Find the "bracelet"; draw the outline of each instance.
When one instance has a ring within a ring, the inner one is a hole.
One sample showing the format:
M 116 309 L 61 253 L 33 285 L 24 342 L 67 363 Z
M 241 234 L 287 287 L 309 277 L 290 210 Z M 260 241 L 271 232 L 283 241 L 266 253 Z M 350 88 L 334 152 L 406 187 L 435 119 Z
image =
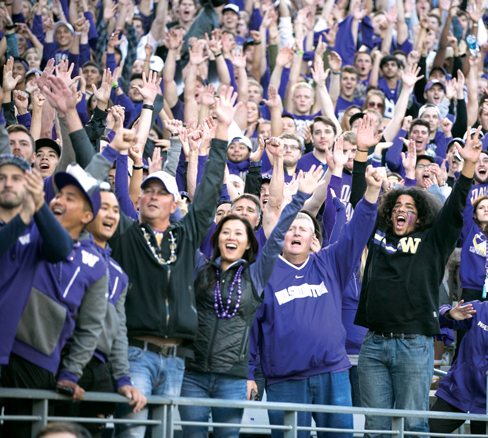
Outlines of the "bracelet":
M 357 148 L 357 152 L 369 153 L 369 149 L 365 149 L 367 150 Z
M 16 28 L 15 24 L 9 24 L 11 25 L 6 25 L 5 28 L 5 30 L 12 30 Z
M 117 89 L 119 86 L 118 82 L 116 81 L 115 80 L 112 84 L 112 89 Z
M 334 75 L 339 75 L 342 73 L 339 71 L 335 71 L 331 70 L 331 73 Z
M 132 166 L 132 170 L 143 170 L 144 166 L 142 165 L 138 166 L 134 165 Z
M 304 51 L 302 50 L 297 50 L 296 53 L 297 55 L 302 56 L 304 55 Z
M 222 52 L 217 53 L 219 54 L 214 54 L 215 59 L 216 58 L 220 56 L 222 56 Z
M 142 109 L 147 109 L 153 111 L 154 111 L 154 106 L 150 104 L 143 104 L 142 107 Z

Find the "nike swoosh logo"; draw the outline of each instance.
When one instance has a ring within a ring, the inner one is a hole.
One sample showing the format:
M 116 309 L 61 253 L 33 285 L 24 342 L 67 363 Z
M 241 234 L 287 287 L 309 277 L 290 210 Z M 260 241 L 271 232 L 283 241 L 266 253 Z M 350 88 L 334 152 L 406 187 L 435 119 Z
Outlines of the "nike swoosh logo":
M 295 275 L 295 278 L 298 279 L 304 278 L 303 274 L 302 276 Z

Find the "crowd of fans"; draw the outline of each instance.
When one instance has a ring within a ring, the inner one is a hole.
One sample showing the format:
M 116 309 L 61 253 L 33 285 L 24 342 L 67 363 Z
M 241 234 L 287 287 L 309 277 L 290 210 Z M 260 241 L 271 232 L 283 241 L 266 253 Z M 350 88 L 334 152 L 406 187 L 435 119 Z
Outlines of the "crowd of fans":
M 484 0 L 167 0 L 10 0 L 0 5 L 0 57 L 2 64 L 0 135 L 0 387 L 54 389 L 80 402 L 86 391 L 118 392 L 129 399 L 126 405 L 57 402 L 51 409 L 60 416 L 112 416 L 135 419 L 148 418 L 147 397 L 151 395 L 260 400 L 298 403 L 480 413 L 486 412 L 488 353 L 488 10 Z M 180 406 L 180 417 L 186 421 L 240 424 L 243 409 Z M 310 426 L 312 415 L 318 427 L 353 428 L 352 415 L 299 412 L 298 425 Z M 407 431 L 451 433 L 462 421 L 407 418 Z M 433 407 L 428 406 L 434 366 L 452 364 L 443 350 L 455 341 L 457 351 L 448 375 L 440 381 Z M 6 421 L 0 425 L 0 437 L 30 437 L 30 424 Z M 365 437 L 380 437 L 378 430 L 391 428 L 391 418 L 367 415 Z M 5 399 L 0 404 L 5 414 L 30 414 L 31 408 L 25 400 Z M 115 437 L 145 437 L 145 426 L 116 423 Z M 205 426 L 183 426 L 184 437 L 207 437 Z M 239 427 L 215 428 L 214 437 L 239 436 Z M 283 412 L 270 410 L 270 424 L 284 424 Z M 485 423 L 471 422 L 471 432 L 485 434 Z M 320 437 L 353 437 L 349 433 L 319 432 Z M 60 433 L 85 434 L 62 424 Z M 91 425 L 94 437 L 104 432 Z M 59 433 L 56 425 L 45 434 Z

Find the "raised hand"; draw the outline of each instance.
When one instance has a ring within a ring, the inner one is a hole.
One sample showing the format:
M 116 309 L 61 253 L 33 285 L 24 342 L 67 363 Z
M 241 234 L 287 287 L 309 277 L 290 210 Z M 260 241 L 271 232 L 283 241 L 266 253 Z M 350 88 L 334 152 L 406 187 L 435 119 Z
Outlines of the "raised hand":
M 415 83 L 419 80 L 423 78 L 423 74 L 419 76 L 421 69 L 416 63 L 414 64 L 407 64 L 407 65 L 401 74 L 401 78 L 403 86 L 410 89 L 414 87 Z
M 95 84 L 92 84 L 92 92 L 98 103 L 106 107 L 102 109 L 105 109 L 108 104 L 110 97 L 112 87 L 113 79 L 110 69 L 104 69 L 102 76 L 102 80 L 98 89 Z
M 199 65 L 208 60 L 208 56 L 204 55 L 205 40 L 197 40 L 190 46 L 189 51 L 189 58 L 190 64 L 198 66 Z
M 313 165 L 308 172 L 300 171 L 297 179 L 298 181 L 298 190 L 304 193 L 312 194 L 320 183 L 324 176 L 324 172 L 321 166 L 317 166 Z
M 341 70 L 342 64 L 342 59 L 338 53 L 334 51 L 332 51 L 327 55 L 328 59 L 329 65 L 332 70 L 333 71 L 338 72 Z
M 161 79 L 156 71 L 149 71 L 147 77 L 144 71 L 143 74 L 143 83 L 142 87 L 136 85 L 135 88 L 139 91 L 143 98 L 143 103 L 152 105 L 155 101 L 156 97 L 161 91 L 160 87 Z
M 50 76 L 47 79 L 47 84 L 39 87 L 51 106 L 62 114 L 67 114 L 71 109 L 76 111 L 77 97 L 76 90 L 74 90 L 66 84 L 64 80 L 58 77 Z
M 32 108 L 33 107 L 40 109 L 44 104 L 46 100 L 45 96 L 42 94 L 38 88 L 35 88 L 31 93 Z
M 182 130 L 184 129 L 182 121 L 177 119 L 169 119 L 171 120 L 166 120 L 164 123 L 164 127 L 169 131 L 171 136 L 175 136 L 179 135 Z
M 313 79 L 316 84 L 319 85 L 324 85 L 328 75 L 328 71 L 326 74 L 324 67 L 324 65 L 322 57 L 319 57 L 315 56 L 312 71 L 311 69 Z
M 417 157 L 415 145 L 415 140 L 409 139 L 407 147 L 407 153 L 401 152 L 402 162 L 403 167 L 405 171 L 405 175 L 409 177 L 413 177 L 415 173 L 416 161 Z
M 129 150 L 136 145 L 137 141 L 137 134 L 135 129 L 126 129 L 122 128 L 117 130 L 116 134 L 112 142 L 111 141 L 111 146 L 115 149 L 120 153 L 127 155 Z
M 470 163 L 474 165 L 477 163 L 479 157 L 481 152 L 481 148 L 482 144 L 479 138 L 481 130 L 481 126 L 479 126 L 472 137 L 469 127 L 466 135 L 465 146 L 463 147 L 456 145 L 459 155 L 464 159 L 465 163 Z
M 367 184 L 367 187 L 376 191 L 379 193 L 384 179 L 386 179 L 386 169 L 381 167 L 380 168 L 376 168 L 370 165 L 368 165 L 366 169 L 365 175 L 365 179 Z
M 276 88 L 272 85 L 271 84 L 268 88 L 268 98 L 266 101 L 264 98 L 264 103 L 270 108 L 282 108 L 282 101 L 280 96 Z
M 121 42 L 119 38 L 120 34 L 120 30 L 115 30 L 110 36 L 107 43 L 107 50 L 109 53 L 113 53 L 114 49 L 119 46 Z
M 163 159 L 161 155 L 161 149 L 159 148 L 154 148 L 154 150 L 151 158 L 148 158 L 148 165 L 149 163 L 148 173 L 151 174 L 158 171 L 162 170 Z
M 216 102 L 215 111 L 219 123 L 229 126 L 232 122 L 235 114 L 237 110 L 241 104 L 241 101 L 235 105 L 237 100 L 237 93 L 234 92 L 233 87 L 229 86 L 221 85 L 220 90 L 220 95 Z
M 253 162 L 259 162 L 261 159 L 263 154 L 266 147 L 266 143 L 263 137 L 259 135 L 258 144 L 258 148 L 253 152 L 251 152 L 249 159 Z
M 40 90 L 43 86 L 47 86 L 47 78 L 53 75 L 54 74 L 55 66 L 55 61 L 53 58 L 49 59 L 40 77 L 37 77 L 37 84 Z
M 21 75 L 13 76 L 13 72 L 14 58 L 10 56 L 4 67 L 3 74 L 3 90 L 7 92 L 14 90 L 21 78 Z
M 280 47 L 278 54 L 276 58 L 275 63 L 277 66 L 284 67 L 291 64 L 292 62 L 294 53 L 292 48 L 286 47 L 282 47 L 281 49 Z
M 359 152 L 368 152 L 369 148 L 376 145 L 379 141 L 379 137 L 376 126 L 375 127 L 376 122 L 375 117 L 369 114 L 365 114 L 365 115 L 360 121 L 357 130 L 356 129 L 357 147 Z
M 76 78 L 72 79 L 72 74 L 74 67 L 74 62 L 69 65 L 69 61 L 65 59 L 63 59 L 55 68 L 56 76 L 64 81 L 69 88 L 73 83 Z
M 209 84 L 203 88 L 203 90 L 200 94 L 200 96 L 201 104 L 208 107 L 212 106 L 215 102 L 215 89 L 213 85 Z
M 27 114 L 28 112 L 28 106 L 29 102 L 28 97 L 29 97 L 27 93 L 23 91 L 19 90 L 14 90 L 13 92 L 13 96 L 14 104 L 18 111 L 19 115 Z
M 339 171 L 342 175 L 342 171 L 349 159 L 348 153 L 344 153 L 343 146 L 344 148 L 344 141 L 343 137 L 339 137 L 334 144 L 332 155 L 334 164 L 334 174 Z
M 272 137 L 267 140 L 266 147 L 268 151 L 272 156 L 279 157 L 283 156 L 284 150 L 283 140 L 277 137 Z M 262 138 L 260 135 L 259 141 L 261 142 Z
M 441 123 L 441 128 L 443 132 L 446 137 L 450 137 L 452 136 L 451 129 L 452 131 L 453 122 L 446 117 L 446 118 L 443 119 Z

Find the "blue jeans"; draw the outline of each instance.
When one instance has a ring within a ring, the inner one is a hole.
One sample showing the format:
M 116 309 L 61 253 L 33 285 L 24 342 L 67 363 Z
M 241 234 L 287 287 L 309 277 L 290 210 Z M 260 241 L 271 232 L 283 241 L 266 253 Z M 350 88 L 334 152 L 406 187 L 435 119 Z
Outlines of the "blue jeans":
M 285 402 L 309 404 L 352 406 L 351 395 L 351 389 L 348 370 L 339 372 L 320 374 L 299 380 L 292 380 L 266 385 L 267 402 Z M 349 414 L 335 414 L 298 412 L 297 425 L 302 426 L 310 426 L 312 415 L 318 427 L 325 427 L 349 429 L 353 429 L 353 416 Z M 268 411 L 270 424 L 277 425 L 284 425 L 284 411 Z M 336 438 L 352 438 L 353 434 L 349 433 L 317 432 L 318 437 Z M 272 430 L 272 438 L 283 438 L 283 431 Z M 309 431 L 300 431 L 297 435 L 302 438 L 311 436 Z
M 177 357 L 168 357 L 136 347 L 129 346 L 128 351 L 128 355 L 131 379 L 134 386 L 147 396 L 154 395 L 173 397 L 179 396 L 184 372 L 184 359 Z M 143 438 L 145 433 L 146 426 L 140 426 L 130 427 L 126 425 L 122 425 L 116 427 L 116 436 L 122 438 Z M 134 419 L 146 419 L 148 416 L 148 408 L 134 414 L 129 406 L 121 406 L 118 413 L 119 417 Z
M 433 374 L 434 346 L 433 337 L 418 335 L 412 339 L 387 339 L 369 332 L 365 338 L 360 352 L 358 364 L 359 382 L 362 405 L 366 407 L 377 408 L 415 410 L 429 410 L 429 392 Z M 391 430 L 391 418 L 379 416 L 366 416 L 366 429 L 372 429 Z M 424 418 L 405 418 L 405 427 L 407 431 L 413 431 L 428 432 L 428 420 Z M 365 437 L 388 437 L 391 435 L 381 434 L 365 434 Z
M 216 398 L 234 400 L 246 400 L 247 392 L 247 380 L 241 378 L 226 376 L 221 374 L 186 371 L 184 376 L 181 394 L 182 397 L 204 398 Z M 237 408 L 213 408 L 197 406 L 179 406 L 181 420 L 186 421 L 190 421 L 207 422 L 211 410 L 213 422 L 226 423 L 240 423 L 242 419 L 243 409 Z M 206 438 L 208 434 L 208 428 L 204 426 L 182 426 L 184 438 Z M 223 438 L 238 437 L 239 433 L 239 428 L 223 428 L 213 427 L 213 436 L 216 438 Z

